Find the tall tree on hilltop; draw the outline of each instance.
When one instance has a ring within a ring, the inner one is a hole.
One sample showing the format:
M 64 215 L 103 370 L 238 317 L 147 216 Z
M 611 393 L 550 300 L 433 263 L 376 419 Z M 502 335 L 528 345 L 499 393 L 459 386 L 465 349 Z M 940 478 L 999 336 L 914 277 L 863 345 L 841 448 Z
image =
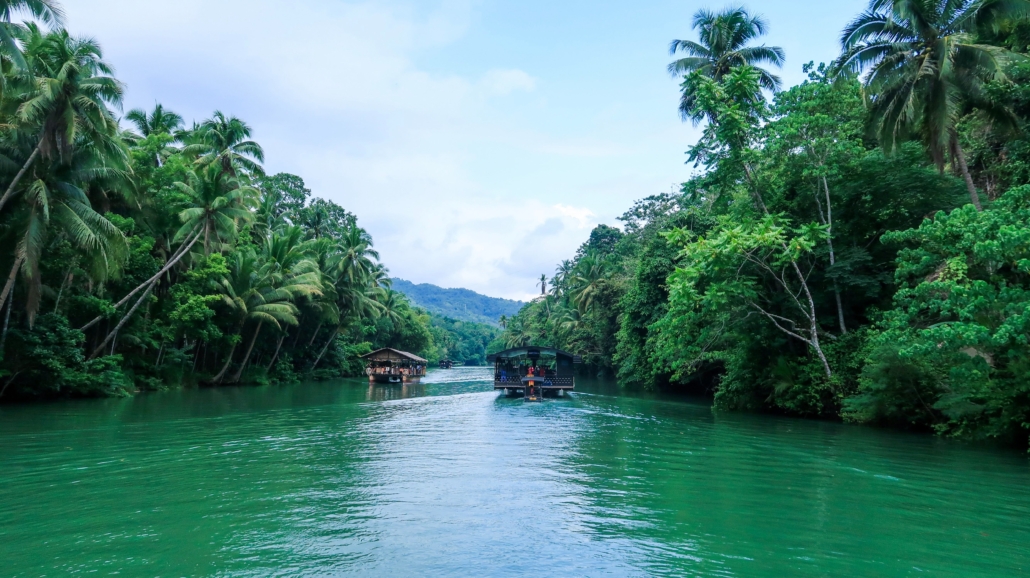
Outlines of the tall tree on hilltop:
M 1030 11 L 1030 3 L 1024 0 L 871 0 L 869 8 L 846 27 L 841 38 L 843 52 L 836 65 L 844 72 L 868 72 L 863 80 L 882 146 L 889 152 L 912 132 L 920 133 L 939 170 L 943 171 L 946 159 L 950 158 L 956 170 L 964 179 L 973 205 L 979 210 L 982 206 L 958 139 L 956 124 L 966 106 L 976 107 L 1003 121 L 1012 115 L 990 103 L 984 90 L 986 81 L 1003 77 L 1002 64 L 1011 53 L 1000 47 L 977 43 L 977 32 L 998 30 L 1004 20 L 1025 17 Z
M 680 52 L 687 55 L 668 64 L 668 72 L 676 78 L 698 72 L 717 81 L 721 80 L 732 68 L 745 65 L 754 67 L 759 71 L 761 87 L 771 91 L 779 90 L 781 79 L 758 65 L 767 63 L 781 68 L 786 58 L 781 47 L 749 46 L 750 42 L 766 33 L 768 25 L 763 17 L 749 13 L 745 8 L 726 8 L 717 14 L 706 9 L 698 10 L 693 17 L 692 28 L 698 31 L 699 41 L 673 39 L 670 45 L 670 56 Z M 691 119 L 695 124 L 704 119 L 706 113 L 698 108 L 695 95 L 688 85 L 684 85 L 680 105 L 680 114 L 684 120 Z

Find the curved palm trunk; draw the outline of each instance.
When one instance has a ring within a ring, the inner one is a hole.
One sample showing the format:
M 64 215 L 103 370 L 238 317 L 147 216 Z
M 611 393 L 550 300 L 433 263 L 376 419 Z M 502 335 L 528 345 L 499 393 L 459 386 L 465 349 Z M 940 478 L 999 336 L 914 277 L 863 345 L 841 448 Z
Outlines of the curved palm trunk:
M 978 211 L 982 211 L 983 209 L 977 190 L 970 174 L 963 150 L 958 140 L 957 135 L 953 132 L 951 136 L 953 153 L 956 162 L 967 187 L 972 203 Z
M 8 202 L 18 184 L 28 169 L 39 155 L 43 141 L 42 137 L 39 142 L 23 166 L 12 181 L 2 197 L 0 197 L 0 210 L 2 210 L 4 205 Z
M 117 303 L 114 306 L 116 309 L 124 305 L 133 296 L 139 291 L 155 283 L 183 257 L 188 253 L 190 248 L 198 241 L 201 235 L 199 231 L 188 244 L 181 246 L 179 250 L 174 254 L 172 259 L 154 275 L 131 291 Z M 102 315 L 95 318 L 80 328 L 79 331 L 85 331 L 103 319 Z M 2 306 L 2 297 L 0 297 L 0 306 Z
M 10 302 L 7 305 L 3 324 L 2 335 L 0 335 L 0 359 L 4 358 L 5 345 L 8 332 L 10 316 L 14 305 L 13 289 L 12 289 Z
M 277 359 L 279 353 L 282 345 L 286 337 L 285 332 L 280 338 L 278 342 L 277 347 L 267 368 L 265 372 L 271 372 Z
M 258 325 L 250 341 L 244 358 L 238 370 L 231 380 L 232 383 L 238 383 L 250 357 L 258 336 L 262 328 L 263 321 L 259 321 Z
M 153 289 L 158 284 L 155 282 L 150 285 L 145 292 L 119 322 L 116 326 L 95 349 L 89 357 L 91 359 L 97 356 L 103 350 L 105 345 L 115 338 L 120 329 L 124 326 L 143 302 L 146 301 Z M 112 354 L 113 352 L 113 344 L 112 346 Z
M 12 268 L 7 281 L 0 295 L 0 308 L 3 307 L 13 287 L 17 274 L 26 257 L 22 256 L 17 258 Z
M 328 348 L 334 341 L 342 325 L 343 324 L 339 324 L 332 333 L 330 338 L 320 352 L 318 356 L 312 366 L 312 370 L 314 370 L 326 352 Z
M 238 343 L 235 343 L 231 349 L 227 359 L 225 363 L 217 375 L 213 378 L 212 383 L 220 383 L 231 364 L 235 350 L 237 347 Z

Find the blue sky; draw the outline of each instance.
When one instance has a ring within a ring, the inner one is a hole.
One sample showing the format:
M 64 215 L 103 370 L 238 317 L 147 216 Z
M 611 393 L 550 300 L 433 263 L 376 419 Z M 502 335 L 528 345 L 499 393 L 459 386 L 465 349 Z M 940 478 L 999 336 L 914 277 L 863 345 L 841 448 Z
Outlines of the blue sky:
M 617 2 L 478 0 L 345 2 L 340 0 L 65 0 L 70 30 L 97 38 L 127 89 L 125 110 L 160 103 L 190 119 L 203 120 L 215 109 L 245 118 L 266 150 L 266 170 L 300 174 L 316 195 L 336 201 L 359 216 L 395 277 L 513 298 L 531 297 L 535 279 L 572 254 L 596 223 L 612 223 L 636 199 L 673 188 L 692 174 L 683 154 L 698 132 L 677 118 L 677 81 L 666 75 L 667 45 L 672 38 L 695 38 L 689 20 L 698 7 L 721 8 L 727 3 L 655 1 Z M 767 17 L 772 29 L 763 42 L 785 48 L 788 62 L 781 73 L 787 85 L 802 81 L 802 64 L 834 58 L 840 29 L 867 4 L 859 0 L 824 2 L 769 0 L 743 4 Z

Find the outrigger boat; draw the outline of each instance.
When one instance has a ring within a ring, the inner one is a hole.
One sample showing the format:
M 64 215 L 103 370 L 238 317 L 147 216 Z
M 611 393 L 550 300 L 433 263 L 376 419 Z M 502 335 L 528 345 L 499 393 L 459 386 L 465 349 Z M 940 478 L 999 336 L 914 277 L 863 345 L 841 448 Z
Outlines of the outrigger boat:
M 581 358 L 573 354 L 553 348 L 541 347 L 521 347 L 506 350 L 487 356 L 488 362 L 493 362 L 495 367 L 494 382 L 494 390 L 503 390 L 506 395 L 523 395 L 526 401 L 539 401 L 545 396 L 562 396 L 565 392 L 574 390 L 574 365 L 581 363 Z
M 362 356 L 366 361 L 366 373 L 369 377 L 370 383 L 389 383 L 393 384 L 408 383 L 419 383 L 421 378 L 425 376 L 427 360 L 411 353 L 389 348 L 383 348 Z

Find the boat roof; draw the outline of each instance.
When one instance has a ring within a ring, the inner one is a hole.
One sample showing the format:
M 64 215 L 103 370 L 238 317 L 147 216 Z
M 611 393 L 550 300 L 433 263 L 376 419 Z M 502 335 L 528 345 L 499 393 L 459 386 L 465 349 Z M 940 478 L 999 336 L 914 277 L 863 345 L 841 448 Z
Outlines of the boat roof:
M 408 352 L 403 351 L 391 348 L 382 348 L 359 357 L 361 358 L 368 358 L 378 360 L 402 360 L 404 359 L 426 363 L 428 360 Z
M 556 348 L 546 347 L 525 346 L 504 350 L 487 356 L 487 362 L 494 362 L 499 359 L 506 359 L 522 357 L 527 357 L 531 354 L 571 358 L 575 364 L 582 363 L 582 357 Z

